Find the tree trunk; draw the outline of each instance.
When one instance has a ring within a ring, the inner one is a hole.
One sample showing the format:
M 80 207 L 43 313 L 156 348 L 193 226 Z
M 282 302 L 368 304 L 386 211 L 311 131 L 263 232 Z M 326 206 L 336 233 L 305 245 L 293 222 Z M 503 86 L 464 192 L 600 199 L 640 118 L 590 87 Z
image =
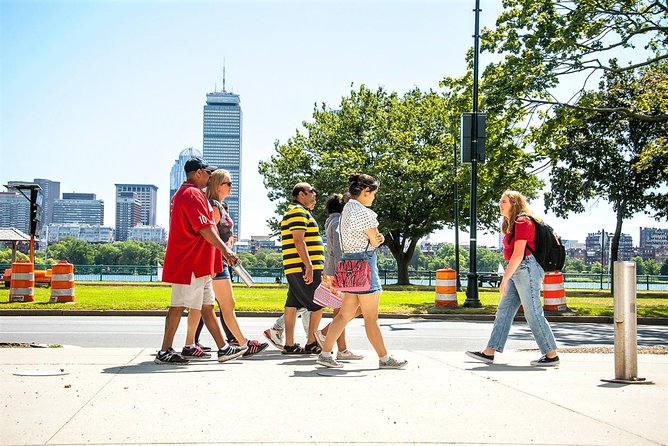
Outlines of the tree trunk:
M 385 244 L 387 245 L 391 252 L 397 263 L 398 280 L 397 285 L 410 285 L 408 268 L 417 244 L 419 238 L 410 239 L 402 238 L 401 233 L 397 231 L 392 231 L 386 238 Z M 409 242 L 408 248 L 404 248 L 408 240 Z

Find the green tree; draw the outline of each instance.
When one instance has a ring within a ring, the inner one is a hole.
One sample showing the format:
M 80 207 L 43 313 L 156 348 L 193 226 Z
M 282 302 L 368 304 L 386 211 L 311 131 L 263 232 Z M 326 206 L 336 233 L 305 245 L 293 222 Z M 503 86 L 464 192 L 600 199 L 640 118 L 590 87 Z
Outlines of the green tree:
M 645 261 L 642 257 L 638 256 L 637 256 L 632 259 L 636 264 L 636 275 L 641 275 L 648 274 L 646 271 L 646 265 Z
M 503 254 L 495 251 L 490 250 L 486 248 L 478 248 L 477 264 L 477 268 L 479 271 L 492 272 L 497 272 L 499 265 L 503 265 L 504 261 Z
M 121 250 L 117 243 L 108 243 L 100 245 L 96 251 L 94 260 L 95 264 L 102 265 L 115 265 L 119 264 L 119 259 L 121 255 Z
M 133 240 L 127 240 L 129 241 L 118 242 L 119 248 L 121 254 L 118 260 L 119 264 L 124 265 L 147 265 L 150 261 L 150 253 L 140 242 Z
M 256 257 L 252 253 L 244 252 L 243 253 L 239 253 L 238 256 L 241 262 L 244 266 L 246 268 L 256 268 L 257 262 Z
M 644 93 L 641 101 L 619 104 L 613 107 L 603 103 L 583 104 L 578 100 L 589 89 L 588 82 L 596 82 L 602 73 L 621 73 L 634 72 L 640 68 L 655 66 L 668 58 L 668 10 L 665 1 L 645 0 L 538 0 L 529 2 L 525 0 L 504 0 L 504 12 L 497 18 L 496 27 L 483 30 L 481 50 L 500 54 L 503 59 L 488 66 L 485 71 L 485 77 L 496 80 L 488 85 L 487 95 L 495 99 L 494 107 L 520 107 L 533 111 L 556 105 L 580 110 L 614 114 L 630 119 L 649 122 L 668 122 L 668 104 L 666 94 L 658 94 L 665 85 L 652 94 L 649 90 Z M 579 86 L 575 91 L 568 91 L 565 99 L 559 99 L 554 91 L 562 82 Z M 618 62 L 616 58 L 623 58 L 625 62 Z M 657 107 L 661 112 L 652 112 Z
M 664 276 L 668 276 L 668 258 L 665 258 L 663 262 L 660 271 L 660 275 Z
M 0 250 L 0 263 L 7 264 L 11 264 L 12 258 L 12 249 L 8 248 Z M 16 260 L 25 260 L 29 259 L 29 256 L 17 250 L 16 255 Z
M 290 202 L 290 193 L 295 183 L 306 180 L 325 194 L 347 190 L 347 176 L 354 172 L 365 172 L 378 178 L 381 185 L 373 206 L 379 217 L 380 229 L 397 264 L 399 284 L 408 284 L 408 268 L 419 239 L 444 226 L 452 226 L 454 221 L 453 185 L 455 180 L 452 167 L 454 160 L 453 145 L 458 139 L 459 114 L 469 108 L 471 74 L 461 79 L 447 79 L 443 82 L 446 92 L 442 95 L 415 89 L 404 94 L 390 93 L 381 88 L 374 92 L 363 86 L 342 99 L 339 110 L 332 111 L 323 105 L 313 111 L 314 122 L 303 122 L 306 133 L 298 132 L 284 144 L 275 143 L 276 152 L 269 161 L 262 161 L 259 166 L 270 199 L 278 202 L 278 211 L 282 213 Z M 489 162 L 481 167 L 479 189 L 479 219 L 483 226 L 497 224 L 498 212 L 496 204 L 502 191 L 511 185 L 534 196 L 538 181 L 526 171 L 532 161 L 509 137 L 507 119 L 492 120 L 487 131 Z M 464 167 L 459 171 L 457 181 L 468 183 L 468 169 Z M 463 205 L 461 223 L 467 224 L 469 211 Z M 324 222 L 324 210 L 318 209 L 315 213 L 319 222 Z M 271 222 L 276 229 L 277 220 Z
M 604 269 L 601 263 L 597 261 L 592 264 L 590 270 L 591 274 L 594 274 L 607 273 L 607 267 Z
M 581 273 L 586 272 L 587 268 L 586 264 L 581 260 L 569 257 L 566 257 L 566 260 L 564 268 L 564 272 L 577 273 Z
M 653 259 L 649 259 L 645 261 L 645 274 L 652 275 L 658 275 L 660 272 L 660 265 Z
M 88 243 L 82 240 L 76 239 L 72 237 L 64 237 L 56 243 L 49 245 L 47 249 L 48 251 L 48 257 L 60 260 L 66 260 L 71 263 L 77 265 L 88 265 L 93 263 L 95 253 L 93 247 Z
M 397 266 L 396 261 L 393 257 L 385 257 L 382 253 L 378 253 L 378 266 L 379 270 L 384 270 L 395 271 L 397 270 Z
M 668 217 L 668 194 L 665 187 L 668 183 L 668 148 L 663 147 L 664 155 L 657 155 L 656 148 L 668 142 L 668 125 L 660 122 L 651 122 L 630 118 L 626 114 L 613 112 L 594 112 L 562 108 L 556 111 L 556 118 L 565 126 L 550 129 L 552 169 L 550 175 L 552 191 L 544 193 L 546 206 L 564 218 L 571 212 L 581 213 L 589 200 L 602 198 L 611 204 L 616 214 L 616 224 L 611 246 L 611 262 L 617 261 L 623 221 L 640 212 L 653 213 L 657 218 Z M 587 104 L 601 104 L 612 109 L 620 105 L 637 102 L 645 86 L 643 82 L 644 73 L 623 72 L 606 74 L 598 92 L 587 92 L 580 101 Z M 640 163 L 648 149 L 655 152 L 650 163 Z M 668 78 L 668 64 L 663 64 L 659 71 Z M 659 114 L 659 109 L 651 112 Z

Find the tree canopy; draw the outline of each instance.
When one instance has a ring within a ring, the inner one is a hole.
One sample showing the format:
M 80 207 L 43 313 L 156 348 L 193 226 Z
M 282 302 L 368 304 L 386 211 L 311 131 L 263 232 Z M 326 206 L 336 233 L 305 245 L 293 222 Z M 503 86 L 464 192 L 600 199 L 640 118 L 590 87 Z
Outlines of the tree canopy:
M 278 212 L 282 213 L 290 202 L 292 188 L 297 182 L 306 181 L 321 191 L 320 205 L 314 213 L 320 222 L 324 222 L 325 216 L 322 204 L 329 193 L 339 193 L 348 190 L 347 176 L 357 171 L 375 176 L 381 183 L 373 207 L 379 217 L 380 229 L 386 237 L 386 244 L 397 261 L 400 283 L 408 283 L 407 267 L 419 239 L 444 226 L 452 227 L 454 223 L 453 185 L 456 180 L 463 184 L 469 184 L 469 170 L 465 165 L 454 175 L 454 145 L 458 138 L 460 114 L 469 108 L 470 89 L 465 88 L 466 80 L 451 79 L 444 82 L 445 94 L 415 89 L 402 95 L 380 88 L 374 92 L 363 85 L 342 100 L 339 108 L 332 110 L 324 104 L 314 109 L 312 121 L 303 122 L 305 132 L 299 131 L 284 144 L 275 143 L 276 153 L 267 161 L 261 162 L 259 166 L 270 199 L 278 202 Z M 539 182 L 527 172 L 533 161 L 507 136 L 509 121 L 493 116 L 487 130 L 487 149 L 490 161 L 481 166 L 479 174 L 479 220 L 485 228 L 498 226 L 498 198 L 504 189 L 513 187 L 534 197 Z M 468 222 L 468 203 L 464 204 L 468 193 L 462 190 L 462 226 Z M 276 228 L 277 220 L 271 222 Z
M 155 265 L 164 261 L 165 246 L 154 242 L 141 242 L 132 240 L 105 244 L 92 244 L 85 241 L 69 237 L 65 237 L 59 241 L 48 246 L 48 257 L 52 259 L 65 260 L 77 265 L 101 264 L 110 265 Z
M 484 72 L 487 77 L 496 79 L 488 87 L 487 95 L 496 99 L 494 107 L 514 106 L 533 111 L 545 105 L 561 105 L 591 111 L 612 112 L 635 120 L 655 122 L 668 122 L 668 108 L 665 101 L 658 114 L 650 111 L 659 98 L 649 95 L 646 100 L 612 107 L 601 104 L 583 104 L 578 101 L 598 80 L 602 74 L 632 72 L 644 67 L 653 66 L 668 60 L 668 6 L 665 1 L 647 0 L 504 0 L 504 10 L 497 20 L 495 28 L 483 30 L 481 50 L 502 55 L 502 59 L 489 65 Z M 557 88 L 566 84 L 577 84 L 579 88 L 557 92 Z

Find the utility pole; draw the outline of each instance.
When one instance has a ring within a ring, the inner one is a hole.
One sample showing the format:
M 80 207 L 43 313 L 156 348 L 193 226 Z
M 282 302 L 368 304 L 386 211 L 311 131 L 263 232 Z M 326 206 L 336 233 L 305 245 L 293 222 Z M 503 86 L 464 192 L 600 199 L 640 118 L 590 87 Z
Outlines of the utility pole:
M 465 155 L 467 149 L 464 145 L 465 136 L 470 137 L 469 150 L 471 166 L 470 218 L 470 256 L 469 272 L 467 276 L 467 282 L 466 299 L 463 306 L 477 308 L 482 307 L 478 293 L 477 252 L 477 175 L 478 161 L 484 161 L 484 141 L 485 129 L 484 116 L 479 116 L 478 109 L 478 70 L 479 48 L 479 26 L 480 0 L 476 0 L 475 5 L 474 54 L 473 79 L 473 109 L 470 115 L 470 130 L 466 124 L 467 114 L 462 115 L 462 154 Z M 469 130 L 469 134 L 465 135 L 465 130 Z M 481 147 L 479 139 L 483 139 Z
M 458 185 L 457 174 L 458 160 L 457 162 L 458 155 L 457 144 L 454 142 L 454 181 L 453 185 L 454 205 L 455 238 L 455 259 L 456 281 L 456 291 L 461 291 L 460 269 L 459 236 L 459 208 Z

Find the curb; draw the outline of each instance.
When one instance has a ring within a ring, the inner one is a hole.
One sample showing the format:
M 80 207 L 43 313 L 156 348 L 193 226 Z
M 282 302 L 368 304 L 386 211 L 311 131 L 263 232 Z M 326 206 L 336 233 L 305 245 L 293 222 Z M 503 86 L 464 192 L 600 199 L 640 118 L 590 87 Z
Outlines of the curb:
M 40 309 L 0 309 L 0 317 L 5 316 L 156 316 L 165 317 L 168 310 L 86 310 Z M 415 319 L 438 320 L 467 321 L 481 321 L 488 322 L 494 320 L 495 314 L 471 314 L 461 313 L 439 314 L 414 314 L 392 313 L 381 313 L 378 318 L 385 319 Z M 546 314 L 547 320 L 551 322 L 613 324 L 615 319 L 611 316 L 581 316 L 550 314 Z M 237 311 L 236 315 L 240 317 L 268 317 L 273 318 L 281 316 L 282 312 Z M 637 325 L 647 325 L 668 326 L 668 318 L 653 318 L 641 317 L 637 319 Z M 515 321 L 525 321 L 524 316 L 516 316 Z M 323 318 L 331 318 L 333 313 L 324 313 Z

